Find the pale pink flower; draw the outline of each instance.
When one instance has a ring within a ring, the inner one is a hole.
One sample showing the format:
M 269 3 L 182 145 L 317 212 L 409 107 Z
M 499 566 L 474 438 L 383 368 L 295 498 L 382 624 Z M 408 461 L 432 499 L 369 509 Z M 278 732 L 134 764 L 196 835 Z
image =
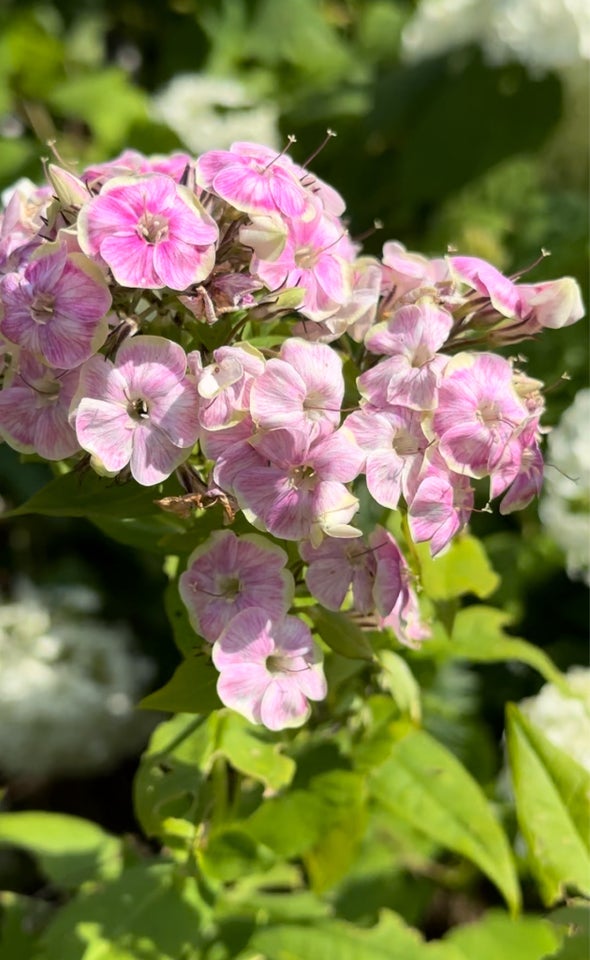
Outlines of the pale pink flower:
M 418 288 L 424 286 L 431 286 L 435 283 L 446 279 L 448 272 L 448 268 L 443 260 L 430 260 L 419 254 L 407 251 L 404 245 L 396 241 L 387 241 L 383 247 L 383 275 L 382 279 L 383 289 L 388 301 L 396 302 Z
M 517 285 L 485 260 L 473 257 L 449 257 L 448 261 L 450 266 L 451 274 L 455 280 L 466 285 L 483 297 L 488 300 L 497 312 L 506 317 L 512 317 L 519 316 L 520 297 Z
M 23 453 L 35 453 L 47 460 L 53 461 L 67 458 L 80 451 L 80 445 L 68 418 L 70 406 L 79 382 L 79 369 L 68 371 L 51 370 L 34 357 L 21 351 L 18 370 L 7 380 L 0 394 L 0 436 L 13 448 Z
M 17 270 L 27 262 L 33 250 L 42 243 L 40 232 L 44 226 L 44 217 L 51 199 L 52 191 L 50 186 L 37 187 L 29 180 L 23 178 L 15 184 L 4 211 L 0 215 L 0 274 Z
M 271 291 L 299 286 L 306 292 L 299 312 L 313 320 L 323 320 L 348 301 L 351 294 L 351 261 L 354 257 L 341 224 L 318 211 L 312 220 L 297 219 L 290 222 L 288 235 L 282 253 L 272 261 L 253 256 L 250 272 L 260 278 Z
M 107 312 L 111 305 L 111 296 L 107 285 L 99 269 L 83 254 L 68 255 L 64 246 L 56 250 L 31 259 L 23 272 L 8 273 L 0 281 L 0 300 L 4 309 L 0 329 L 8 340 L 41 357 L 51 366 L 63 369 L 77 367 L 95 353 L 105 341 L 108 331 Z
M 408 517 L 411 534 L 415 542 L 429 541 L 431 556 L 435 556 L 445 548 L 451 540 L 468 522 L 473 508 L 474 494 L 469 478 L 450 471 L 442 458 L 434 451 L 431 456 L 429 465 L 409 505 Z
M 361 532 L 348 525 L 358 508 L 358 501 L 344 485 L 357 476 L 363 460 L 362 453 L 346 432 L 341 430 L 313 441 L 310 436 L 299 430 L 276 429 L 254 437 L 251 441 L 259 458 L 257 466 L 246 465 L 233 479 L 234 491 L 243 509 L 275 536 L 290 540 L 311 539 L 313 543 L 320 543 L 324 534 L 339 537 L 357 537 Z
M 308 626 L 295 617 L 287 616 L 283 620 L 273 621 L 264 608 L 250 608 L 239 613 L 232 619 L 214 645 L 212 653 L 213 662 L 220 672 L 217 689 L 222 702 L 255 723 L 260 723 L 273 730 L 300 726 L 309 718 L 310 712 L 309 700 L 318 701 L 325 698 L 327 690 L 322 664 L 322 654 L 312 637 Z
M 309 432 L 312 438 L 332 432 L 339 424 L 344 388 L 342 365 L 339 355 L 327 345 L 310 343 L 297 337 L 283 341 L 279 358 L 269 360 L 262 374 L 253 382 L 250 399 L 250 413 L 257 426 L 264 430 L 282 427 L 300 429 Z
M 365 405 L 346 419 L 345 426 L 351 431 L 360 447 L 365 451 L 366 463 L 365 469 L 368 489 L 375 500 L 383 506 L 396 509 L 402 494 L 408 502 L 413 494 L 428 442 L 422 430 L 419 413 L 410 409 L 398 406 L 383 410 L 379 410 Z
M 197 388 L 200 399 L 199 416 L 202 427 L 207 430 L 216 430 L 227 429 L 246 417 L 249 412 L 250 393 L 253 383 L 263 374 L 265 363 L 263 355 L 247 343 L 219 347 L 213 354 L 213 362 L 198 371 L 194 370 L 197 381 Z M 189 354 L 189 365 L 192 365 L 192 354 Z
M 234 142 L 228 150 L 213 150 L 200 155 L 196 165 L 196 179 L 199 186 L 216 194 L 237 209 L 250 214 L 271 214 L 276 211 L 289 218 L 299 218 L 313 214 L 313 207 L 293 168 L 292 163 L 270 148 L 250 142 Z
M 108 472 L 116 473 L 129 463 L 132 475 L 139 483 L 147 486 L 162 482 L 188 457 L 198 435 L 197 397 L 195 385 L 186 375 L 187 360 L 183 348 L 162 337 L 140 336 L 123 342 L 114 363 L 101 356 L 94 357 L 81 368 L 80 384 L 73 404 L 72 417 L 80 445 L 98 460 Z
M 584 317 L 584 307 L 578 283 L 572 277 L 565 277 L 557 280 L 543 282 L 535 284 L 519 284 L 517 288 L 520 300 L 519 311 L 525 322 L 522 328 L 518 328 L 521 333 L 530 335 L 544 328 L 555 329 L 571 325 Z
M 509 442 L 529 419 L 529 413 L 514 391 L 512 366 L 507 360 L 492 353 L 472 354 L 463 353 L 453 358 L 447 366 L 439 387 L 438 407 L 432 418 L 433 433 L 439 440 L 439 451 L 452 470 L 477 478 L 491 474 L 499 465 L 503 458 L 510 455 Z
M 238 537 L 230 530 L 214 532 L 205 543 L 196 548 L 188 559 L 187 568 L 179 579 L 179 592 L 188 610 L 193 629 L 212 644 L 236 614 L 251 607 L 263 608 L 271 620 L 280 620 L 286 615 L 294 596 L 294 580 L 285 566 L 288 558 L 283 550 L 268 540 L 255 534 Z
M 79 243 L 87 255 L 101 258 L 110 268 L 116 281 L 122 286 L 155 289 L 167 286 L 175 290 L 183 290 L 207 278 L 215 263 L 215 243 L 218 238 L 218 227 L 189 190 L 180 186 L 170 177 L 163 174 L 154 174 L 136 178 L 118 177 L 107 181 L 100 194 L 82 207 L 78 219 Z
M 376 560 L 373 552 L 362 539 L 344 540 L 328 537 L 317 547 L 306 541 L 300 544 L 299 551 L 302 558 L 308 565 L 305 578 L 309 591 L 327 609 L 339 611 L 351 586 L 352 588 L 354 610 L 360 613 L 369 613 L 374 609 L 373 590 L 376 567 Z
M 136 176 L 153 173 L 165 174 L 173 178 L 176 182 L 180 182 L 188 166 L 192 166 L 192 159 L 187 153 L 175 152 L 169 155 L 156 155 L 147 157 L 135 150 L 127 149 L 113 160 L 86 168 L 80 176 L 90 188 L 94 188 L 115 177 L 124 177 L 132 174 Z

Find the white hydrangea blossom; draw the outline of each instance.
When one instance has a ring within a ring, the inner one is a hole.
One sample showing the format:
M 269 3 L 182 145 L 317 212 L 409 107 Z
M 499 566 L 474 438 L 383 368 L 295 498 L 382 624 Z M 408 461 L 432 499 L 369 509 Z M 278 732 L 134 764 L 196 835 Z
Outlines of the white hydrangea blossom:
M 521 702 L 520 707 L 525 715 L 542 731 L 550 742 L 562 750 L 590 772 L 590 668 L 582 667 L 573 667 L 565 674 L 576 697 L 568 697 L 563 694 L 552 684 L 545 684 L 538 694 Z
M 235 141 L 243 140 L 259 142 L 272 147 L 278 147 L 278 110 L 274 104 L 258 102 L 242 83 L 236 79 L 215 77 L 202 74 L 179 74 L 161 91 L 152 99 L 152 111 L 155 119 L 166 123 L 192 152 L 199 154 L 210 149 L 227 149 Z
M 90 617 L 100 605 L 93 591 L 81 586 L 63 587 L 51 595 L 42 594 L 28 583 L 19 589 L 16 601 L 0 605 L 0 769 L 7 777 L 28 776 L 43 778 L 57 774 L 85 774 L 106 769 L 141 746 L 152 724 L 151 718 L 133 710 L 153 672 L 152 662 L 133 652 L 131 634 L 123 625 L 110 625 Z
M 444 53 L 470 43 L 479 44 L 490 63 L 500 64 L 514 60 L 520 61 L 536 75 L 549 70 L 568 71 L 590 58 L 590 4 L 585 0 L 421 0 L 416 11 L 403 32 L 402 47 L 406 59 L 412 61 Z
M 549 534 L 565 553 L 568 574 L 573 577 L 581 577 L 590 587 L 590 435 L 588 425 L 590 421 L 590 388 L 578 392 L 574 402 L 564 413 L 559 423 L 549 435 L 545 473 L 545 491 L 539 507 L 540 516 Z

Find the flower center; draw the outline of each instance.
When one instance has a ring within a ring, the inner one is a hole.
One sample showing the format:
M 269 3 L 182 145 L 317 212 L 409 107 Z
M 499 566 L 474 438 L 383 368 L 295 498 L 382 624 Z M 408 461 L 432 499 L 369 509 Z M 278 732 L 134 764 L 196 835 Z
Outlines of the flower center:
M 501 418 L 499 409 L 497 404 L 493 402 L 488 402 L 482 404 L 476 411 L 476 416 L 480 423 L 490 427 L 498 423 Z
M 278 674 L 286 672 L 289 672 L 290 666 L 290 661 L 288 657 L 282 656 L 279 654 L 272 654 L 266 658 L 265 666 L 269 673 L 274 674 Z
M 149 409 L 146 401 L 142 398 L 138 398 L 129 402 L 127 408 L 127 412 L 131 418 L 138 421 L 142 420 L 149 419 Z
M 289 472 L 289 480 L 292 488 L 307 489 L 312 489 L 315 487 L 316 477 L 313 467 L 309 465 L 293 467 Z
M 139 220 L 137 228 L 139 235 L 150 244 L 156 244 L 161 241 L 167 239 L 169 222 L 167 218 L 161 215 L 149 213 L 146 211 Z
M 414 454 L 418 452 L 418 444 L 416 438 L 406 430 L 401 429 L 392 440 L 392 446 L 395 452 L 401 456 L 405 456 Z
M 33 320 L 40 325 L 44 325 L 52 316 L 54 312 L 55 298 L 53 294 L 45 292 L 36 294 L 32 301 L 30 308 L 30 313 Z
M 412 367 L 417 368 L 422 366 L 432 358 L 432 354 L 429 348 L 424 344 L 419 344 L 412 358 Z
M 226 599 L 232 601 L 236 599 L 241 592 L 241 584 L 238 577 L 227 576 L 222 578 L 219 583 L 219 593 Z
M 302 269 L 313 269 L 317 262 L 319 251 L 312 246 L 307 245 L 297 249 L 294 255 L 294 261 L 297 266 Z

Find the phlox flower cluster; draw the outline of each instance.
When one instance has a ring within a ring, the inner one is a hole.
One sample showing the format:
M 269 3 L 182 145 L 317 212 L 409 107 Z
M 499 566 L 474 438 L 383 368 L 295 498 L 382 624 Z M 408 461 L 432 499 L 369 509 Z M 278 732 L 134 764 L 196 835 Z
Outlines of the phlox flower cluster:
M 405 559 L 386 528 L 368 529 L 357 495 L 362 485 L 382 511 L 405 510 L 413 540 L 427 541 L 436 556 L 467 523 L 475 504 L 475 482 L 485 479 L 502 513 L 521 508 L 538 494 L 542 479 L 542 385 L 495 350 L 579 320 L 583 313 L 578 285 L 570 278 L 531 284 L 507 277 L 486 261 L 462 255 L 429 260 L 393 241 L 384 244 L 382 259 L 366 256 L 348 234 L 343 197 L 288 155 L 259 144 L 241 141 L 195 158 L 183 153 L 149 158 L 132 151 L 76 174 L 49 164 L 44 188 L 22 183 L 13 191 L 0 224 L 0 342 L 4 365 L 0 402 L 0 436 L 15 449 L 54 460 L 88 463 L 98 472 L 152 486 L 176 472 L 187 494 L 223 503 L 230 518 L 239 510 L 260 533 L 239 539 L 228 530 L 197 549 L 180 583 L 194 628 L 211 645 L 223 701 L 271 728 L 301 723 L 325 691 L 320 656 L 306 625 L 289 614 L 294 585 L 283 551 L 265 537 L 298 544 L 309 591 L 331 610 L 345 603 L 412 646 L 428 636 Z

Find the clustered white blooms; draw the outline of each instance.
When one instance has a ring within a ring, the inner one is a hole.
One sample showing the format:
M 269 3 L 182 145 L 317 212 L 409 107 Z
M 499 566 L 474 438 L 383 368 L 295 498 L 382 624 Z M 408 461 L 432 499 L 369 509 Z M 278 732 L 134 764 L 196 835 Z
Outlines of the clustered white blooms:
M 15 600 L 0 605 L 0 771 L 6 777 L 25 776 L 42 778 L 60 774 L 87 774 L 109 768 L 126 755 L 141 747 L 152 723 L 151 718 L 135 711 L 134 706 L 144 690 L 153 670 L 153 662 L 134 652 L 131 634 L 125 626 L 108 624 L 89 615 L 99 606 L 95 592 L 76 586 L 64 587 L 52 593 L 42 593 L 30 584 L 21 584 Z
M 586 0 L 421 0 L 414 15 L 405 28 L 402 39 L 403 51 L 407 60 L 417 60 L 441 54 L 471 43 L 480 45 L 488 62 L 498 64 L 516 60 L 522 62 L 534 74 L 541 74 L 549 70 L 568 71 L 590 58 L 590 6 Z
M 545 684 L 537 695 L 521 702 L 520 707 L 525 714 L 542 731 L 552 744 L 561 749 L 590 772 L 590 668 L 578 666 L 570 668 L 566 675 L 569 683 L 576 697 L 565 696 L 552 684 Z
M 549 436 L 548 442 L 547 465 L 545 469 L 545 492 L 539 508 L 541 518 L 550 535 L 565 553 L 567 569 L 570 576 L 583 578 L 590 587 L 590 446 L 588 435 L 588 424 L 590 420 L 590 387 L 578 392 L 574 402 L 564 413 L 558 425 Z
M 188 73 L 176 75 L 152 100 L 153 115 L 172 129 L 187 147 L 197 154 L 210 149 L 228 149 L 233 141 L 254 140 L 272 147 L 279 146 L 278 109 L 274 104 L 257 100 L 241 81 L 234 78 Z

